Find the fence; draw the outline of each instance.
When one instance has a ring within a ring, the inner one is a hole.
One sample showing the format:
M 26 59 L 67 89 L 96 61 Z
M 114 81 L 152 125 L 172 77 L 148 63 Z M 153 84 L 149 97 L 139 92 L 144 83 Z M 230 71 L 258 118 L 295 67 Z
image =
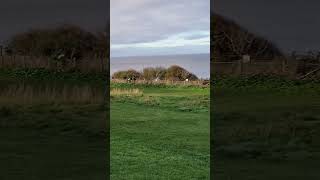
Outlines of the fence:
M 303 78 L 309 75 L 315 75 L 319 76 L 320 66 L 320 61 L 316 61 L 313 59 L 307 59 L 285 58 L 285 57 L 270 59 L 252 59 L 243 57 L 245 58 L 240 60 L 228 61 L 218 61 L 216 58 L 211 61 L 211 68 L 213 75 L 251 75 L 260 74 L 271 75 L 269 74 L 275 75 L 279 75 L 286 76 Z
M 0 54 L 0 68 L 42 68 L 50 70 L 67 71 L 74 70 L 86 73 L 90 72 L 101 73 L 106 73 L 109 65 L 108 58 L 95 55 L 84 57 L 80 59 L 76 60 L 66 60 L 60 61 L 52 58 L 46 57 L 27 56 L 15 55 L 10 55 Z

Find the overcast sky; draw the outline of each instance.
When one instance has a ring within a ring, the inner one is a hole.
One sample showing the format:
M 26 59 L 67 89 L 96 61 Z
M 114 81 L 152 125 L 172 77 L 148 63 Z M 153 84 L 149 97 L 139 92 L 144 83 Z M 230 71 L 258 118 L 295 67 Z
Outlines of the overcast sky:
M 209 0 L 111 0 L 111 32 L 112 54 L 116 56 L 123 55 L 140 55 L 190 53 L 199 53 L 208 52 L 209 24 Z M 281 48 L 287 50 L 297 50 L 320 49 L 320 21 L 319 0 L 239 0 L 214 0 L 214 6 L 213 11 L 231 18 L 252 31 L 264 36 L 275 42 Z M 0 13 L 0 44 L 14 34 L 31 28 L 44 27 L 65 23 L 77 24 L 92 30 L 97 30 L 103 28 L 107 23 L 109 11 L 107 0 L 1 0 Z
M 320 50 L 320 20 L 319 22 L 320 14 L 320 0 L 306 0 L 308 1 L 300 0 L 214 0 L 214 6 L 213 11 L 228 17 L 234 20 L 248 29 L 261 35 L 273 41 L 281 48 L 286 51 L 298 50 L 299 51 L 313 50 L 315 49 Z
M 1 0 L 0 11 L 0 43 L 2 43 L 14 34 L 33 28 L 55 26 L 60 24 L 69 23 L 79 25 L 86 29 L 94 31 L 102 30 L 106 27 L 109 17 L 110 10 L 108 0 Z
M 153 55 L 176 54 L 209 53 L 210 17 L 210 0 L 111 0 L 111 56 L 134 56 Z

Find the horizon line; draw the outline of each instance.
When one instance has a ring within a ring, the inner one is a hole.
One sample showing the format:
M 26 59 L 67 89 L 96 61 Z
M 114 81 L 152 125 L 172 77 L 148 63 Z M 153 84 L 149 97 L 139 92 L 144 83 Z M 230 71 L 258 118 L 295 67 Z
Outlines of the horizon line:
M 110 56 L 110 58 L 119 58 L 134 57 L 148 57 L 161 56 L 165 57 L 166 56 L 176 56 L 191 55 L 205 55 L 209 54 L 209 55 L 212 53 L 208 52 L 206 53 L 184 53 L 168 54 L 163 54 L 147 55 L 131 55 L 127 56 L 129 55 L 121 56 Z

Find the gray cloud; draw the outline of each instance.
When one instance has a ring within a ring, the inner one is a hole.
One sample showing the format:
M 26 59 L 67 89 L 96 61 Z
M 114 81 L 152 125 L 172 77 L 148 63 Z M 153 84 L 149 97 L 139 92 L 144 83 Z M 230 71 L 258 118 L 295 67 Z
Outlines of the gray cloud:
M 248 29 L 266 37 L 275 42 L 280 47 L 285 50 L 299 50 L 303 51 L 309 49 L 319 49 L 320 45 L 320 38 L 319 34 L 320 30 L 320 20 L 319 22 L 320 13 L 319 9 L 320 5 L 320 1 L 316 0 L 310 0 L 306 1 L 298 0 L 243 0 L 215 0 L 213 11 L 228 17 L 234 20 Z
M 209 31 L 210 21 L 210 0 L 140 0 L 111 0 L 111 43 L 116 44 L 123 44 L 155 41 L 168 38 L 169 36 L 183 32 L 200 30 L 205 31 Z
M 0 20 L 1 24 L 0 33 L 0 42 L 5 40 L 14 34 L 23 31 L 33 28 L 53 26 L 64 23 L 68 23 L 75 24 L 92 31 L 101 30 L 107 25 L 109 18 L 109 4 L 108 0 L 39 0 L 1 0 L 0 13 Z
M 186 36 L 185 39 L 188 40 L 192 40 L 204 38 L 210 35 L 202 34 L 196 34 L 194 35 Z

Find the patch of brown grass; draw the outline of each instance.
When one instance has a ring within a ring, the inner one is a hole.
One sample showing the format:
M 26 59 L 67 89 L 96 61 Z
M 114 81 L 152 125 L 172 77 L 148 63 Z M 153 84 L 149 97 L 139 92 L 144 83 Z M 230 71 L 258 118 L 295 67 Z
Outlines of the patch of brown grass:
M 143 95 L 143 91 L 139 89 L 123 89 L 115 88 L 110 91 L 110 95 L 114 97 L 117 96 L 141 96 Z

